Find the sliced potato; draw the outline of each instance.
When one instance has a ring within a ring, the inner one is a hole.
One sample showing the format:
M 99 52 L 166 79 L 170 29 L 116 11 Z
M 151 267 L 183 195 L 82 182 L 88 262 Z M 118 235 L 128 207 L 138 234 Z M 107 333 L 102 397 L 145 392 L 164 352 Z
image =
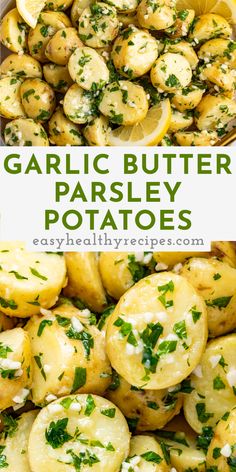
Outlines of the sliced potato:
M 103 333 L 99 331 L 96 327 L 84 322 L 83 313 L 80 318 L 80 313 L 75 307 L 62 305 L 43 317 L 35 316 L 28 323 L 26 328 L 29 334 L 31 342 L 34 368 L 32 390 L 32 399 L 35 404 L 42 406 L 51 401 L 51 398 L 60 397 L 74 392 L 87 393 L 103 394 L 111 380 L 111 367 L 105 352 L 105 342 Z
M 91 465 L 94 472 L 102 472 L 106 470 L 110 472 L 118 472 L 123 460 L 127 457 L 129 450 L 130 437 L 127 424 L 121 412 L 109 401 L 98 396 L 82 394 L 84 395 L 72 395 L 56 401 L 41 410 L 34 423 L 29 437 L 29 459 L 32 472 L 65 472 L 65 467 L 68 472 L 74 472 L 76 464 L 80 464 L 85 472 L 89 471 Z M 61 434 L 57 435 L 58 427 Z
M 232 409 L 235 403 L 236 374 L 234 353 L 236 348 L 236 335 L 232 334 L 209 342 L 200 363 L 190 377 L 192 392 L 185 395 L 184 404 L 184 410 L 185 416 L 190 425 L 196 432 L 201 433 L 203 426 L 209 426 L 214 427 L 222 416 L 228 411 Z
M 130 450 L 129 457 L 123 462 L 121 471 L 123 472 L 131 470 L 137 470 L 141 472 L 167 472 L 170 470 L 167 463 L 162 449 L 155 438 L 151 436 L 145 435 L 138 435 L 131 438 L 130 446 Z
M 169 272 L 157 273 L 141 280 L 130 289 L 122 296 L 113 313 L 108 319 L 106 342 L 107 353 L 113 368 L 123 377 L 134 386 L 148 389 L 158 389 L 167 388 L 176 384 L 186 378 L 197 365 L 205 348 L 207 335 L 206 310 L 204 302 L 194 289 L 184 278 Z M 175 370 L 169 368 L 170 364 L 178 366 Z
M 24 117 L 25 115 L 24 109 L 21 102 L 20 93 L 21 82 L 18 78 L 14 77 L 4 77 L 0 79 L 0 116 L 9 119 L 14 119 L 20 117 Z
M 32 77 L 33 78 L 42 78 L 42 69 L 40 63 L 29 55 L 28 54 L 24 54 L 20 56 L 17 54 L 11 54 L 7 56 L 0 66 L 0 74 L 5 75 L 11 76 L 15 76 L 19 78 L 23 78 L 23 79 Z
M 40 123 L 36 123 L 34 120 L 27 118 L 18 118 L 8 123 L 5 128 L 4 133 L 4 137 L 6 145 L 15 146 L 49 146 L 49 141 L 46 133 L 43 127 Z
M 69 60 L 68 67 L 70 74 L 73 80 L 81 87 L 86 90 L 91 90 L 95 91 L 100 90 L 109 82 L 109 71 L 103 58 L 93 49 L 89 47 L 80 47 L 75 50 L 71 56 Z
M 59 107 L 55 112 L 51 118 L 49 122 L 49 138 L 51 143 L 60 146 L 64 146 L 68 145 L 75 146 L 75 145 L 79 146 L 83 144 L 83 137 L 80 130 L 79 126 L 69 120 L 63 113 L 63 109 Z
M 111 388 L 107 390 L 106 397 L 115 404 L 117 405 L 127 419 L 134 424 L 136 431 L 149 431 L 163 428 L 174 416 L 178 414 L 182 406 L 183 395 L 178 392 L 178 388 L 174 389 L 174 386 L 169 393 L 168 389 L 160 390 L 149 390 L 137 389 L 133 387 L 124 379 L 116 374 L 117 389 L 111 383 Z
M 0 242 L 0 264 L 2 269 L 0 272 L 0 301 L 1 311 L 10 316 L 22 317 L 23 318 L 40 313 L 40 308 L 50 308 L 56 301 L 61 290 L 65 283 L 66 271 L 64 257 L 56 254 L 27 252 L 23 243 L 14 243 Z
M 89 252 L 80 252 L 76 253 L 68 252 L 65 255 L 68 277 L 68 284 L 64 290 L 65 294 L 70 297 L 78 297 L 90 308 L 96 312 L 102 312 L 107 304 L 106 297 L 98 267 L 98 260 L 95 253 Z
M 15 328 L 0 333 L 0 409 L 3 410 L 12 406 L 16 406 L 24 404 L 30 392 L 29 387 L 30 389 L 32 378 L 32 364 L 30 340 L 28 334 L 21 328 Z
M 13 52 L 18 53 L 24 53 L 27 49 L 27 39 L 28 27 L 21 16 L 16 8 L 11 10 L 2 18 L 0 26 L 0 40 L 2 44 Z
M 217 425 L 215 429 L 213 438 L 211 442 L 208 450 L 207 459 L 206 463 L 209 471 L 216 472 L 220 471 L 225 472 L 232 472 L 235 465 L 235 454 L 236 432 L 236 408 L 233 408 L 231 411 L 224 415 Z
M 0 439 L 1 459 L 2 460 L 1 464 L 8 464 L 3 467 L 6 467 L 8 472 L 31 472 L 28 457 L 28 445 L 29 435 L 33 424 L 38 412 L 37 410 L 33 410 L 23 414 L 15 419 L 11 418 L 7 423 L 7 425 L 10 421 L 12 425 L 12 429 L 9 433 L 8 427 L 4 432 L 3 428 L 2 438 Z M 6 415 L 5 417 L 6 421 L 7 419 Z
M 234 316 L 236 305 L 236 294 L 235 290 L 236 286 L 236 270 L 223 262 L 213 259 L 193 258 L 187 261 L 181 270 L 181 274 L 194 286 L 197 291 L 205 300 L 207 307 L 207 311 L 209 334 L 212 337 L 220 336 L 233 330 L 236 326 L 236 321 Z

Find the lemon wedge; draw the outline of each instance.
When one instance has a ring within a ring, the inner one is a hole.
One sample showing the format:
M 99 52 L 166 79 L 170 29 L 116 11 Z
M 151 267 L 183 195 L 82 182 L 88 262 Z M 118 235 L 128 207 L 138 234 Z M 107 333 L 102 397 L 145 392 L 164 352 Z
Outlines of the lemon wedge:
M 109 146 L 153 146 L 158 144 L 162 139 L 166 133 L 170 125 L 171 115 L 171 109 L 169 100 L 167 99 L 150 108 L 146 116 L 142 121 L 131 126 L 121 126 L 110 133 L 109 140 Z
M 16 0 L 16 5 L 19 13 L 27 24 L 32 28 L 35 28 L 36 25 L 40 14 L 46 4 L 46 0 Z
M 231 23 L 236 24 L 236 0 L 177 0 L 176 6 L 178 10 L 191 9 L 195 10 L 197 16 L 202 14 L 209 13 L 215 13 L 222 16 L 227 19 Z

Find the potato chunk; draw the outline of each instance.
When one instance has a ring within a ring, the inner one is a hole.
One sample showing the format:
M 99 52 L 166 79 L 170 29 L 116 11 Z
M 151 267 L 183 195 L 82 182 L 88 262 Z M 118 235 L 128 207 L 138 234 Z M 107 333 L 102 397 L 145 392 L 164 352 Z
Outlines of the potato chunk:
M 165 53 L 159 57 L 153 66 L 151 70 L 151 79 L 153 86 L 157 88 L 161 91 L 174 92 L 177 90 L 188 86 L 191 81 L 192 77 L 192 73 L 190 65 L 186 58 L 180 54 L 172 53 Z

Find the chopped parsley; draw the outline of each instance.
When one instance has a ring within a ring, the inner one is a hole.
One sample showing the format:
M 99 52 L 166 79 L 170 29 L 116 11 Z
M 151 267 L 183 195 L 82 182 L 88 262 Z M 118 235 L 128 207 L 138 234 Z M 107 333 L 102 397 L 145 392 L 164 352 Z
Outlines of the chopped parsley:
M 48 444 L 54 449 L 60 448 L 62 445 L 72 439 L 72 437 L 66 430 L 68 422 L 68 418 L 64 418 L 54 422 L 53 420 L 50 424 L 48 428 L 45 432 L 45 437 Z
M 75 367 L 75 372 L 74 377 L 73 384 L 72 388 L 71 393 L 73 393 L 84 385 L 85 385 L 87 376 L 87 373 L 86 368 L 80 367 Z
M 37 332 L 37 336 L 40 337 L 42 334 L 46 326 L 52 326 L 53 323 L 52 320 L 48 320 L 46 319 L 41 321 Z

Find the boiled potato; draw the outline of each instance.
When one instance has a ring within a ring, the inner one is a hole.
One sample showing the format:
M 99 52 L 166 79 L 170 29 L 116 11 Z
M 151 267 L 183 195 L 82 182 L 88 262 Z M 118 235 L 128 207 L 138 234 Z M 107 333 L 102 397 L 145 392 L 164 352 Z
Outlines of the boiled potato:
M 130 13 L 134 12 L 137 8 L 139 3 L 138 0 L 106 0 L 106 4 L 107 3 L 113 6 L 120 12 Z
M 64 112 L 68 119 L 74 123 L 78 124 L 82 124 L 91 121 L 94 117 L 95 110 L 94 109 L 94 103 L 89 92 L 84 90 L 83 88 L 78 86 L 77 84 L 73 84 L 68 90 L 65 95 L 63 103 Z
M 222 418 L 217 425 L 215 429 L 213 438 L 211 442 L 208 450 L 207 459 L 206 463 L 209 471 L 224 472 L 233 472 L 233 468 L 235 467 L 235 454 L 236 432 L 236 408 L 233 408 L 231 411 L 226 413 Z
M 153 66 L 151 70 L 151 80 L 154 87 L 161 91 L 174 92 L 178 89 L 188 86 L 191 81 L 192 77 L 192 73 L 190 65 L 186 58 L 180 54 L 172 53 L 165 53 L 159 57 Z
M 0 26 L 0 40 L 2 44 L 13 52 L 23 54 L 27 49 L 27 39 L 28 27 L 21 16 L 19 15 L 18 10 L 15 8 L 11 10 L 2 18 Z
M 195 17 L 195 11 L 192 9 L 185 9 L 177 12 L 177 17 L 175 23 L 169 28 L 167 32 L 171 37 L 176 38 L 181 38 L 188 35 L 189 31 Z
M 26 328 L 31 340 L 32 354 L 34 359 L 33 366 L 32 400 L 37 405 L 43 405 L 51 401 L 51 398 L 60 397 L 77 391 L 91 393 L 103 394 L 111 380 L 111 367 L 105 353 L 105 340 L 103 334 L 94 326 L 85 324 L 83 317 L 79 320 L 79 312 L 76 308 L 68 310 L 67 305 L 62 305 L 42 317 L 38 316 L 34 316 L 28 323 Z
M 195 117 L 196 125 L 199 130 L 212 130 L 220 129 L 221 131 L 225 129 L 228 123 L 235 118 L 236 110 L 236 102 L 222 95 L 215 96 L 211 95 L 207 95 L 203 97 L 200 103 L 197 107 Z
M 236 346 L 236 335 L 232 334 L 209 342 L 200 363 L 190 377 L 192 392 L 185 395 L 184 404 L 184 410 L 185 416 L 189 424 L 196 432 L 201 433 L 203 426 L 209 426 L 214 427 L 223 415 L 234 407 L 235 403 L 236 374 L 234 354 Z
M 203 257 L 207 257 L 208 253 L 206 252 L 155 252 L 154 251 L 153 256 L 154 259 L 157 263 L 156 269 L 157 271 L 170 269 L 175 268 L 173 269 L 178 269 L 177 265 L 181 268 L 182 265 L 188 258 L 196 256 Z
M 89 47 L 80 47 L 74 51 L 69 60 L 68 66 L 69 72 L 73 80 L 81 87 L 86 90 L 91 90 L 95 91 L 100 90 L 109 82 L 109 71 L 103 58 L 93 49 Z
M 154 437 L 145 435 L 138 435 L 131 438 L 130 446 L 130 450 L 129 457 L 124 461 L 122 465 L 121 472 L 132 471 L 137 470 L 141 472 L 167 472 L 170 470 L 167 463 L 162 449 Z
M 117 82 L 110 83 L 105 89 L 101 101 L 99 105 L 99 109 L 103 115 L 109 117 L 110 121 L 116 124 L 132 125 L 141 121 L 146 116 L 148 109 L 148 102 L 145 91 L 142 86 L 133 83 L 127 80 L 121 80 Z
M 9 119 L 13 119 L 25 116 L 25 112 L 21 102 L 20 92 L 21 82 L 18 78 L 14 77 L 4 77 L 0 79 L 0 116 Z
M 80 39 L 75 28 L 69 27 L 68 28 L 64 28 L 56 32 L 52 38 L 48 42 L 45 50 L 45 54 L 49 61 L 53 62 L 59 65 L 67 65 L 68 62 L 71 55 L 75 50 L 75 49 L 84 46 Z
M 219 139 L 218 134 L 214 131 L 210 131 L 205 130 L 201 131 L 180 131 L 175 133 L 175 138 L 177 142 L 180 146 L 213 146 L 216 144 Z
M 47 11 L 40 14 L 39 20 L 35 28 L 30 30 L 28 38 L 28 45 L 31 56 L 43 63 L 48 62 L 48 59 L 45 54 L 45 50 L 47 45 L 49 41 L 54 35 L 58 30 L 65 28 L 72 26 L 71 25 L 69 18 L 62 12 Z
M 195 108 L 201 102 L 205 89 L 201 86 L 193 84 L 190 84 L 189 86 L 175 92 L 174 96 L 171 98 L 171 102 L 173 106 L 177 108 L 177 110 L 181 112 L 185 112 L 187 110 L 191 110 Z
M 217 258 L 226 263 L 232 267 L 236 268 L 236 246 L 235 242 L 221 241 L 214 241 L 216 242 L 212 242 L 211 249 L 211 255 Z
M 171 120 L 169 128 L 169 132 L 175 133 L 180 130 L 188 128 L 193 124 L 193 117 L 191 113 L 192 112 L 186 111 L 183 113 L 173 108 L 172 107 Z
M 96 312 L 102 312 L 107 304 L 105 292 L 103 287 L 98 265 L 98 260 L 95 253 L 89 252 L 80 252 L 76 253 L 68 252 L 65 255 L 68 277 L 68 284 L 64 290 L 65 294 L 70 297 L 78 297 L 90 308 Z
M 224 17 L 213 13 L 207 13 L 200 16 L 195 19 L 189 35 L 190 39 L 194 40 L 195 44 L 201 43 L 201 42 L 210 40 L 210 39 L 218 37 L 225 38 L 230 38 L 232 34 L 232 28 Z
M 221 89 L 225 91 L 229 91 L 234 90 L 236 81 L 235 75 L 233 70 L 229 68 L 228 64 L 223 63 L 217 62 L 211 63 L 207 63 L 201 74 L 201 78 L 215 84 L 217 91 Z
M 17 319 L 11 317 L 11 318 L 7 316 L 3 313 L 0 312 L 0 332 L 12 329 L 13 328 L 14 328 L 17 322 Z
M 56 11 L 62 11 L 66 10 L 72 5 L 73 1 L 74 0 L 47 0 L 46 2 L 45 9 Z
M 112 51 L 111 57 L 116 68 L 124 77 L 133 78 L 142 76 L 150 70 L 158 55 L 158 48 L 157 41 L 148 32 L 132 27 L 127 29 L 123 30 L 120 36 L 115 40 Z
M 148 29 L 155 30 L 162 30 L 167 28 L 174 24 L 176 17 L 175 9 L 172 4 L 170 5 L 171 2 L 160 3 L 157 1 L 150 2 L 147 0 L 141 0 L 137 9 L 137 16 L 139 24 L 143 27 Z
M 47 135 L 43 127 L 40 123 L 36 123 L 33 119 L 18 118 L 8 123 L 5 128 L 4 133 L 4 138 L 6 145 L 15 146 L 49 146 L 49 143 Z
M 119 24 L 120 24 L 122 28 L 133 27 L 131 26 L 136 26 L 139 28 L 140 28 L 140 24 L 138 22 L 136 12 L 130 13 L 126 12 L 128 13 L 120 12 L 122 13 L 118 13 Z
M 54 91 L 59 92 L 65 94 L 70 87 L 72 86 L 73 82 L 69 73 L 68 68 L 67 66 L 58 66 L 60 65 L 49 63 L 51 64 L 45 64 L 43 67 L 43 71 L 45 79 L 49 85 L 53 88 Z
M 4 429 L 2 435 L 7 437 L 0 439 L 1 461 L 1 467 L 6 467 L 8 472 L 31 472 L 28 457 L 28 452 L 27 452 L 29 436 L 31 429 L 38 412 L 34 410 L 23 414 L 15 419 L 11 418 L 12 429 L 9 435 L 8 427 L 4 435 Z
M 134 423 L 136 427 L 136 431 L 149 431 L 163 428 L 174 416 L 178 414 L 182 406 L 182 394 L 178 393 L 178 389 L 169 392 L 168 389 L 160 390 L 146 390 L 133 388 L 128 382 L 117 374 L 118 380 L 117 379 L 118 386 L 116 389 L 113 387 L 107 391 L 106 397 L 116 405 L 117 405 L 127 419 Z
M 194 289 L 184 278 L 169 272 L 157 273 L 141 280 L 131 288 L 122 296 L 113 313 L 108 319 L 106 342 L 107 353 L 113 368 L 130 383 L 136 387 L 141 387 L 147 389 L 163 389 L 174 385 L 186 378 L 197 365 L 205 348 L 207 333 L 206 310 L 204 302 Z M 174 370 L 168 367 L 171 365 L 177 366 Z
M 27 117 L 34 119 L 41 122 L 48 121 L 53 113 L 56 104 L 55 95 L 53 90 L 48 83 L 38 78 L 30 79 L 25 80 L 21 86 L 20 90 L 21 100 L 24 109 Z
M 26 54 L 20 56 L 17 54 L 11 54 L 7 56 L 0 66 L 0 74 L 10 76 L 15 76 L 19 78 L 24 78 L 22 79 L 33 77 L 42 78 L 42 69 L 40 63 L 30 56 Z
M 79 35 L 81 40 L 88 46 L 94 48 L 98 48 L 103 47 L 110 44 L 114 40 L 118 33 L 119 28 L 119 24 L 116 9 L 112 6 L 108 5 L 101 2 L 95 2 L 83 10 L 83 11 L 79 19 Z M 96 26 L 94 29 L 94 24 Z
M 40 313 L 40 308 L 49 308 L 55 303 L 60 292 L 65 283 L 66 271 L 64 257 L 56 254 L 27 252 L 23 243 L 10 243 L 0 242 L 0 265 L 2 270 L 0 272 L 0 301 L 1 311 L 10 316 L 22 317 L 23 318 Z
M 186 41 L 182 40 L 178 41 L 176 40 L 174 41 L 167 41 L 165 45 L 164 51 L 165 53 L 169 52 L 172 53 L 181 54 L 187 60 L 190 65 L 192 69 L 196 69 L 197 66 L 199 61 L 198 57 L 192 46 Z
M 29 459 L 32 472 L 66 472 L 72 472 L 81 465 L 84 472 L 90 472 L 90 467 L 95 472 L 102 472 L 106 470 L 110 472 L 117 472 L 129 452 L 130 436 L 127 424 L 122 414 L 112 403 L 105 399 L 95 395 L 72 395 L 56 401 L 41 410 L 34 423 L 29 437 Z
M 220 38 L 216 38 L 208 41 L 201 46 L 198 52 L 198 57 L 208 63 L 211 59 L 216 59 L 221 62 L 225 63 L 229 63 L 232 67 L 236 67 L 236 42 L 234 41 Z
M 223 262 L 213 259 L 193 258 L 187 261 L 181 270 L 181 275 L 185 277 L 193 285 L 197 291 L 204 299 L 207 306 L 207 311 L 209 334 L 212 337 L 216 337 L 234 330 L 236 326 L 236 321 L 234 316 L 236 304 L 236 270 Z
M 90 146 L 107 146 L 108 144 L 108 138 L 110 130 L 109 126 L 108 125 L 108 119 L 103 116 L 101 116 L 96 118 L 83 129 L 83 134 L 86 140 Z
M 32 378 L 32 364 L 30 340 L 28 334 L 21 328 L 14 328 L 0 333 L 0 409 L 3 410 L 12 406 L 16 406 L 24 404 L 30 392 L 29 387 L 30 389 Z
M 92 0 L 74 0 L 71 10 L 71 19 L 72 23 L 75 28 L 78 28 L 79 24 L 79 19 L 84 9 L 90 6 L 92 2 Z
M 79 126 L 69 120 L 64 114 L 62 108 L 58 108 L 55 112 L 51 118 L 49 122 L 49 135 L 50 143 L 59 146 L 64 146 L 68 145 L 75 146 L 81 146 L 83 143 L 83 138 Z

